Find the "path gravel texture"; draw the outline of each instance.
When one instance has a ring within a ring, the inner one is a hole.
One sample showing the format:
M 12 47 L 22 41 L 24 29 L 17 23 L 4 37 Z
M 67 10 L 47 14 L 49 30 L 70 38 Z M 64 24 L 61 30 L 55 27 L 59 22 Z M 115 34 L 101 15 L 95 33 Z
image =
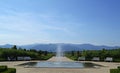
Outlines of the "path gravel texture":
M 6 62 L 0 62 L 0 65 L 7 65 L 9 67 L 16 68 L 17 69 L 17 73 L 110 73 L 109 70 L 109 69 L 113 68 L 117 68 L 117 66 L 120 66 L 120 63 L 106 62 L 94 62 L 90 61 L 90 62 L 102 65 L 105 67 L 95 68 L 85 68 L 81 69 L 69 68 L 26 68 L 22 66 L 16 66 L 16 65 L 28 62 L 34 62 L 32 61 L 8 61 Z M 61 61 L 74 61 L 72 60 L 71 60 L 65 57 L 60 58 L 63 60 Z M 47 61 L 56 61 L 56 57 L 52 57 L 52 58 Z M 83 61 L 81 62 L 85 62 L 87 61 Z M 34 61 L 37 62 L 39 61 Z

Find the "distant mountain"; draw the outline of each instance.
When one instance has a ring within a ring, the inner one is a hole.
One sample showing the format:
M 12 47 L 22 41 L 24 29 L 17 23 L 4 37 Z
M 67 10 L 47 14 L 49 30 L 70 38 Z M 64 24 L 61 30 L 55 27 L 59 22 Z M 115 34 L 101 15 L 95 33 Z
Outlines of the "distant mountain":
M 55 44 L 34 44 L 32 45 L 26 45 L 20 46 L 21 48 L 32 49 L 40 50 L 47 51 L 54 51 L 57 47 L 57 45 Z
M 14 45 L 6 44 L 4 45 L 0 45 L 1 48 L 10 48 Z
M 104 48 L 107 49 L 113 49 L 120 48 L 120 46 L 106 46 L 102 45 L 104 46 L 100 46 L 89 44 L 67 44 L 61 43 L 63 44 L 60 44 L 63 51 L 74 51 L 72 50 L 76 51 L 81 50 L 79 51 L 84 50 L 100 50 Z M 20 46 L 16 45 L 19 47 L 27 49 L 33 49 L 47 51 L 54 51 L 52 52 L 56 51 L 56 49 L 59 44 L 55 43 L 56 44 L 38 44 L 24 45 Z M 0 47 L 6 48 L 10 48 L 14 45 L 7 44 L 5 45 L 0 45 Z

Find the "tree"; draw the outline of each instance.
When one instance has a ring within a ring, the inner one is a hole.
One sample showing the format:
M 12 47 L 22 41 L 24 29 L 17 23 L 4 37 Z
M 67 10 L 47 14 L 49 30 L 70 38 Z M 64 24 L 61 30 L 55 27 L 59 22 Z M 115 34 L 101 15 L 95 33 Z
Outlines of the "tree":
M 77 51 L 77 55 L 79 58 L 80 54 L 80 51 Z
M 44 55 L 47 56 L 48 52 L 46 51 L 44 51 Z
M 15 45 L 11 48 L 17 50 L 17 46 Z
M 41 57 L 42 54 L 42 51 L 40 50 L 39 49 L 38 53 Z
M 37 50 L 35 49 L 30 49 L 31 52 L 37 52 Z
M 71 51 L 72 56 L 74 56 L 74 51 Z

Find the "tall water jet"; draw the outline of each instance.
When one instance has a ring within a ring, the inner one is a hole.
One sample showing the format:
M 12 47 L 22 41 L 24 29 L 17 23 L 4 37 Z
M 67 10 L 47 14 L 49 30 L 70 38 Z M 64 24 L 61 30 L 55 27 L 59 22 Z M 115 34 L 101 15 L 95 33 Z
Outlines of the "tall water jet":
M 60 45 L 57 45 L 56 56 L 56 60 L 57 62 L 61 62 L 62 61 L 63 53 L 62 49 L 62 45 L 58 44 Z
M 65 59 L 64 61 L 65 57 L 63 57 L 64 52 L 62 48 L 63 45 L 62 44 L 58 44 L 56 50 L 56 58 L 55 56 L 56 61 L 52 62 L 54 61 L 44 61 L 40 62 L 42 61 L 38 62 L 30 62 L 22 64 L 20 65 L 24 65 L 26 67 L 36 67 L 49 68 L 86 68 L 91 67 L 89 68 L 93 67 L 91 68 L 97 67 L 100 65 L 90 63 L 86 63 L 74 62 L 69 62 L 68 60 L 68 63 Z

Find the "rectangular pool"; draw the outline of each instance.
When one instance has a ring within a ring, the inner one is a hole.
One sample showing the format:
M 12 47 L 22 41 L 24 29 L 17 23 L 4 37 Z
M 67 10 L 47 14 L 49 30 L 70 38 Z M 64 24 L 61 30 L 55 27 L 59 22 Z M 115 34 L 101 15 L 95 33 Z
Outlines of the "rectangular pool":
M 26 62 L 28 63 L 19 64 L 19 66 L 30 67 L 43 68 L 97 68 L 102 66 L 97 64 L 91 63 L 87 63 L 89 62 L 84 63 L 80 62 L 55 62 L 47 61 L 44 61 L 40 62 Z

